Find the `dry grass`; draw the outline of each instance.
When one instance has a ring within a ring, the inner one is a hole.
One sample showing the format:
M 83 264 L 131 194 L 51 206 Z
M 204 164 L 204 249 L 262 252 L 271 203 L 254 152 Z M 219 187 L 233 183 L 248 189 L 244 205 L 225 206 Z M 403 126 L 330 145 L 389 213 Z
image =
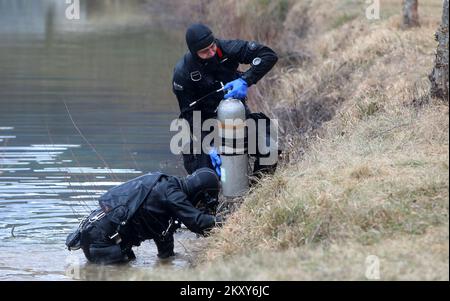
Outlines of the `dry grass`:
M 403 244 L 412 244 L 430 228 L 443 229 L 442 225 L 448 225 L 448 106 L 427 98 L 428 84 L 427 76 L 431 69 L 436 45 L 432 36 L 439 23 L 440 6 L 430 2 L 422 5 L 424 13 L 421 17 L 422 27 L 404 31 L 400 25 L 400 15 L 387 15 L 378 22 L 368 22 L 364 17 L 354 17 L 338 22 L 325 13 L 324 19 L 310 18 L 321 24 L 303 38 L 307 45 L 306 52 L 315 54 L 310 63 L 297 68 L 291 66 L 280 71 L 276 87 L 269 98 L 292 111 L 292 106 L 322 99 L 327 100 L 337 115 L 321 129 L 319 137 L 309 144 L 305 155 L 278 172 L 274 178 L 265 180 L 260 186 L 250 193 L 241 209 L 231 217 L 227 226 L 216 233 L 210 240 L 206 261 L 211 262 L 239 254 L 248 254 L 258 250 L 270 252 L 303 248 L 339 248 L 342 244 L 353 246 L 339 249 L 350 259 L 355 249 L 373 248 L 381 250 L 388 241 L 390 249 L 400 248 L 392 254 L 399 254 Z M 423 274 L 419 271 L 429 264 L 439 266 L 445 258 L 448 266 L 448 247 L 442 249 L 443 255 L 427 258 L 434 263 L 425 264 L 420 257 L 409 254 L 417 270 L 409 272 L 410 278 L 423 279 L 448 279 L 448 273 Z M 339 6 L 338 1 L 310 1 L 310 10 L 317 14 L 331 11 L 317 9 L 324 5 L 330 7 Z M 296 275 L 300 279 L 322 279 L 319 273 Z M 426 253 L 426 244 L 406 249 Z M 392 0 L 382 3 L 388 12 L 394 10 Z M 389 279 L 405 279 L 392 270 Z M 278 256 L 271 254 L 277 263 L 285 262 L 282 255 Z M 307 119 L 312 116 L 304 114 L 296 119 Z
M 382 240 L 376 244 L 370 245 L 364 245 L 352 242 L 336 243 L 328 246 L 321 244 L 306 246 L 279 251 L 250 252 L 243 256 L 238 256 L 216 261 L 205 266 L 207 272 L 195 274 L 195 280 L 205 280 L 209 279 L 220 280 L 333 280 L 367 280 L 371 278 L 370 271 L 374 272 L 369 256 L 376 256 L 379 261 L 379 280 L 449 280 L 448 266 L 449 262 L 448 223 L 443 226 L 429 228 L 424 235 L 400 235 L 394 238 Z M 185 273 L 180 279 L 189 279 Z
M 442 113 L 447 107 L 426 108 L 415 116 L 393 116 L 387 119 L 384 114 L 353 126 L 352 131 L 343 136 L 329 137 L 316 141 L 302 161 L 281 171 L 272 179 L 268 179 L 249 196 L 239 212 L 232 216 L 227 226 L 215 235 L 208 252 L 209 260 L 240 252 L 244 254 L 256 249 L 282 249 L 316 243 L 330 244 L 343 241 L 354 241 L 364 244 L 373 244 L 380 240 L 400 233 L 411 234 L 422 234 L 428 226 L 440 225 L 448 221 L 448 115 Z
M 221 1 L 213 1 L 206 9 L 206 17 L 204 21 L 212 25 L 215 33 L 225 39 L 235 39 L 236 37 L 247 40 L 257 40 L 264 43 L 269 43 L 276 39 L 283 30 L 283 23 L 290 8 L 296 1 L 290 0 L 280 0 L 276 1 L 262 0 L 243 0 L 241 1 L 227 0 Z

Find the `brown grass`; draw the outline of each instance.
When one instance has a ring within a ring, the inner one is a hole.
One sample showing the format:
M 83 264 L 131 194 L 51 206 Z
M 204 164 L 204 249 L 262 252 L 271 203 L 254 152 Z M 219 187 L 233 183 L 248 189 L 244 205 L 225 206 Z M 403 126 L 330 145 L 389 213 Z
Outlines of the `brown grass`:
M 449 274 L 448 268 L 449 260 L 448 255 L 449 251 L 448 242 L 448 225 L 430 228 L 422 235 L 400 235 L 393 238 L 382 240 L 376 244 L 366 245 L 348 241 L 329 245 L 318 244 L 286 249 L 281 251 L 248 252 L 244 255 L 223 259 L 207 264 L 207 273 L 198 274 L 194 279 L 237 280 L 328 280 L 370 280 L 370 256 L 376 256 L 379 262 L 379 280 L 449 280 Z M 184 276 L 180 279 L 189 279 Z
M 322 127 L 317 138 L 310 141 L 304 156 L 286 166 L 271 179 L 267 179 L 249 195 L 241 209 L 231 217 L 227 226 L 216 233 L 210 241 L 206 261 L 214 262 L 220 258 L 252 253 L 256 250 L 278 251 L 311 246 L 323 247 L 345 244 L 364 247 L 382 245 L 388 240 L 393 249 L 397 238 L 423 235 L 429 227 L 442 227 L 448 223 L 448 105 L 427 98 L 429 86 L 427 76 L 431 69 L 435 47 L 433 35 L 438 25 L 440 10 L 436 3 L 425 3 L 421 17 L 422 27 L 405 31 L 400 28 L 400 15 L 386 15 L 381 21 L 369 22 L 363 17 L 352 18 L 334 27 L 337 23 L 326 16 L 321 20 L 310 17 L 320 24 L 302 39 L 308 41 L 305 52 L 316 53 L 311 62 L 298 68 L 290 67 L 280 70 L 271 97 L 278 106 L 286 108 L 316 99 L 324 99 L 334 106 L 335 118 Z M 316 5 L 338 5 L 338 1 L 312 1 L 310 11 L 317 13 L 329 10 L 311 9 Z M 427 99 L 419 109 L 415 104 L 418 99 Z M 382 5 L 389 11 L 390 3 L 385 1 Z M 414 266 L 426 266 L 417 261 Z M 310 118 L 310 114 L 296 118 Z M 443 257 L 436 256 L 438 263 Z

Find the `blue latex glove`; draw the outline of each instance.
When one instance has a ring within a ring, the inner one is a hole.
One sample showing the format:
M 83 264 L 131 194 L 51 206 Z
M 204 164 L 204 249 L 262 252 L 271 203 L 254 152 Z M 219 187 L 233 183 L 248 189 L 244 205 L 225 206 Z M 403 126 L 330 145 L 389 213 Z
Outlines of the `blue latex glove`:
M 232 98 L 243 100 L 246 96 L 248 87 L 246 81 L 241 78 L 235 80 L 228 83 L 224 86 L 224 90 L 231 90 L 224 97 L 225 99 Z
M 210 158 L 213 166 L 215 169 L 215 170 L 219 177 L 221 177 L 221 173 L 220 168 L 222 163 L 221 160 L 220 156 L 215 148 L 213 148 L 209 153 Z

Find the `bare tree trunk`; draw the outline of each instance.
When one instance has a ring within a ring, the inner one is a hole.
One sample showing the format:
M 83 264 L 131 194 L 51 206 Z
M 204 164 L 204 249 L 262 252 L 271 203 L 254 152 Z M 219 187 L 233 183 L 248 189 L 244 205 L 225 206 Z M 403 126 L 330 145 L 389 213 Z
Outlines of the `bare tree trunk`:
M 418 4 L 418 0 L 403 0 L 403 25 L 404 27 L 408 27 L 419 26 Z
M 436 40 L 439 42 L 437 49 L 436 56 L 435 65 L 429 77 L 431 84 L 431 91 L 430 89 L 431 96 L 435 97 L 440 98 L 448 102 L 449 100 L 449 31 L 449 0 L 443 0 L 443 7 L 442 22 L 438 30 L 435 35 Z

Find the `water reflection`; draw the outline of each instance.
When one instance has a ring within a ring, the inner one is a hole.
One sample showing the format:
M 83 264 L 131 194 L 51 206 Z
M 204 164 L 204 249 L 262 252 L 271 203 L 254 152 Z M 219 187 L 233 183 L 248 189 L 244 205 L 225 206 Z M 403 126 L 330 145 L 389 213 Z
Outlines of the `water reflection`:
M 67 259 L 76 257 L 81 266 L 89 266 L 80 252 L 70 253 L 64 249 L 65 237 L 78 223 L 83 216 L 97 206 L 97 198 L 109 188 L 146 172 L 159 170 L 172 174 L 181 174 L 181 160 L 169 152 L 170 121 L 177 116 L 178 106 L 171 92 L 171 74 L 174 63 L 184 50 L 183 40 L 179 33 L 142 25 L 148 24 L 147 1 L 81 1 L 81 19 L 75 22 L 65 19 L 66 1 L 54 0 L 0 0 L 0 228 L 0 279 L 30 279 L 53 280 L 71 278 L 66 275 Z M 147 268 L 158 264 L 153 243 L 147 243 L 137 249 L 138 260 L 121 269 Z M 185 254 L 171 262 L 180 269 L 188 264 Z M 191 233 L 183 232 L 178 235 L 178 241 L 194 239 Z M 186 252 L 178 242 L 175 249 L 182 254 Z
M 70 11 L 71 5 L 75 2 L 68 3 L 64 0 L 0 0 L 0 33 L 19 33 L 39 35 L 45 35 L 46 39 L 51 40 L 55 33 L 80 31 L 82 32 L 91 31 L 113 26 L 135 26 L 150 22 L 147 15 L 152 12 L 147 10 L 149 1 L 141 0 L 97 0 L 93 1 L 89 0 L 79 0 L 79 19 L 71 20 L 67 17 L 66 11 Z

